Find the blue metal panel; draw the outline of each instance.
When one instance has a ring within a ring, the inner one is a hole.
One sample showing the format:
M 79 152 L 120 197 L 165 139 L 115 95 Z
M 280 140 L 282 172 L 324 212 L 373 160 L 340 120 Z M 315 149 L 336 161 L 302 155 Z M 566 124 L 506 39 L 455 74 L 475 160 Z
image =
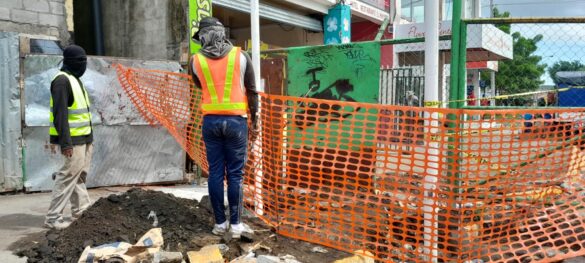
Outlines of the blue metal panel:
M 585 105 L 585 89 L 579 88 L 577 89 L 570 89 L 566 91 L 562 92 L 559 92 L 558 95 L 559 107 L 584 107 Z

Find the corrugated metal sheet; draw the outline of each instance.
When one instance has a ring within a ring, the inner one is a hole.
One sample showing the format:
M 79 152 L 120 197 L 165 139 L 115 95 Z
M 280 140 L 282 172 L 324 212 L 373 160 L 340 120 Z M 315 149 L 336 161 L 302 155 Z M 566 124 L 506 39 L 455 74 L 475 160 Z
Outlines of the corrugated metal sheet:
M 94 151 L 90 172 L 87 183 L 88 187 L 153 183 L 179 181 L 183 180 L 183 172 L 185 156 L 180 147 L 164 128 L 155 128 L 147 126 L 131 126 L 127 125 L 111 126 L 97 125 L 94 130 L 95 134 Z M 25 160 L 27 175 L 25 186 L 27 191 L 38 191 L 51 190 L 53 183 L 50 175 L 59 169 L 64 161 L 57 146 L 49 144 L 48 137 L 48 127 L 28 127 L 23 130 L 26 143 L 26 156 Z
M 21 136 L 20 89 L 18 84 L 19 74 L 19 39 L 17 33 L 0 32 L 0 118 L 0 192 L 16 190 L 21 189 L 23 180 L 21 161 L 21 147 L 20 149 Z
M 102 57 L 88 57 L 88 69 L 81 79 L 87 88 L 92 104 L 93 122 L 95 126 L 94 158 L 88 181 L 88 187 L 150 183 L 159 182 L 178 181 L 183 179 L 183 173 L 185 157 L 180 147 L 164 129 L 147 126 L 119 85 L 112 65 L 118 63 L 133 67 L 178 71 L 180 67 L 179 63 L 164 61 L 152 62 Z M 24 130 L 26 179 L 25 186 L 28 191 L 49 190 L 52 186 L 50 175 L 60 167 L 62 160 L 57 148 L 52 148 L 48 141 L 50 83 L 59 68 L 60 56 L 42 55 L 28 55 L 24 61 L 25 87 L 25 126 Z

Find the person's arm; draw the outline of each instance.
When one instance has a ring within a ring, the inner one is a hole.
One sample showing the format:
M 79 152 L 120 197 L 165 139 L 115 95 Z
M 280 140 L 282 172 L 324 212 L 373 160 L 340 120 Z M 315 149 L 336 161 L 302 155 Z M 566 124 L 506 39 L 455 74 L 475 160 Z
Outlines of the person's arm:
M 68 78 L 65 76 L 58 76 L 51 84 L 51 93 L 53 100 L 53 115 L 54 119 L 53 123 L 58 134 L 58 143 L 63 154 L 69 149 L 73 148 L 72 140 L 70 134 L 68 118 L 68 108 L 71 103 L 72 105 L 73 97 L 71 87 Z
M 246 93 L 248 102 L 248 105 L 251 116 L 252 123 L 256 123 L 257 114 L 258 110 L 258 93 L 256 89 L 256 84 L 254 78 L 254 70 L 250 56 L 246 52 L 242 51 L 246 59 L 246 68 L 244 76 L 244 85 L 246 89 Z

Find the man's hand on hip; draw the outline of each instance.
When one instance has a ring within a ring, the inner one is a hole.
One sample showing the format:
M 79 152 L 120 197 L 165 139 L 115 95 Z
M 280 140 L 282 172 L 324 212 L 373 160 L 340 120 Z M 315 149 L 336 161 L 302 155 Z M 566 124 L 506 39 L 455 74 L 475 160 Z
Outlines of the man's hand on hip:
M 67 149 L 62 149 L 62 154 L 67 157 L 71 158 L 73 154 L 73 148 L 65 148 Z
M 251 141 L 255 141 L 257 138 L 260 130 L 259 125 L 258 117 L 256 116 L 254 116 L 251 121 L 251 127 L 249 127 L 248 131 L 250 135 L 250 139 Z

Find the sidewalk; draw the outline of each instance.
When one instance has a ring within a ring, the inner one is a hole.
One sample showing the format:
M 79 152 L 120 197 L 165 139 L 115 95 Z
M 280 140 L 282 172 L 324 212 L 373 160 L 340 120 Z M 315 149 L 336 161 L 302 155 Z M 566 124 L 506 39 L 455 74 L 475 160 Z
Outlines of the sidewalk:
M 0 262 L 7 263 L 15 263 L 26 262 L 26 258 L 20 258 L 13 255 L 9 248 L 11 244 L 29 235 L 46 231 L 43 227 L 45 214 L 50 203 L 51 193 L 46 193 L 21 194 L 13 195 L 0 195 L 0 202 L 0 234 L 3 238 L 0 239 Z M 145 186 L 140 188 L 161 191 L 167 193 L 171 193 L 178 197 L 200 200 L 202 196 L 207 195 L 207 187 L 200 187 L 189 185 L 180 185 L 176 186 Z M 125 192 L 132 187 L 104 187 L 102 188 L 90 189 L 89 193 L 92 201 L 113 194 Z M 70 214 L 69 208 L 67 208 L 65 214 Z

